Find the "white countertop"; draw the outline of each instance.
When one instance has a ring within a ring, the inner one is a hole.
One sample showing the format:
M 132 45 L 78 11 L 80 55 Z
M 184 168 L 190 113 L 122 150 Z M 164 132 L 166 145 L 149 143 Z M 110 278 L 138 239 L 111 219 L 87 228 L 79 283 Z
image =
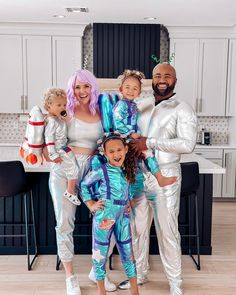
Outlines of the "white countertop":
M 195 149 L 236 149 L 236 144 L 219 144 L 205 145 L 197 144 L 195 147 Z
M 49 172 L 50 168 L 50 163 L 44 162 L 44 164 L 39 166 L 29 165 L 23 162 L 19 155 L 19 146 L 18 146 L 11 144 L 7 144 L 9 145 L 1 146 L 0 144 L 0 161 L 4 161 L 21 160 L 23 163 L 26 171 L 29 172 Z M 181 156 L 181 162 L 190 162 L 194 161 L 199 163 L 199 170 L 201 174 L 224 174 L 226 169 L 200 156 L 193 153 L 190 154 L 185 154 Z

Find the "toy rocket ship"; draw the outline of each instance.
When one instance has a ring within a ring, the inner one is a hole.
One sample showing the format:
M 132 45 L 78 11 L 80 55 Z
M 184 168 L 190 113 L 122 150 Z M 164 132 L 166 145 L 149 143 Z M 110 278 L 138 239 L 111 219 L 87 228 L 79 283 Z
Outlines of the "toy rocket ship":
M 34 165 L 41 164 L 42 166 L 43 162 L 42 152 L 44 145 L 44 131 L 45 123 L 44 116 L 41 110 L 38 106 L 34 106 L 30 112 L 25 135 L 24 141 L 20 148 L 20 156 L 29 164 Z

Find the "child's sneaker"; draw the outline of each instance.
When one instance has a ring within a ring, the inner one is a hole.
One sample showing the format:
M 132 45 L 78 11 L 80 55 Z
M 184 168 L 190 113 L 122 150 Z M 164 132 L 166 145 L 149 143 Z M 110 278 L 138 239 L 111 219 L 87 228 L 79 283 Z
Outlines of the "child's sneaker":
M 112 292 L 117 290 L 117 288 L 115 284 L 108 279 L 110 278 L 106 275 L 104 282 L 104 286 L 106 291 L 108 292 Z M 92 267 L 91 270 L 88 276 L 90 280 L 94 282 L 94 283 L 98 283 L 96 281 L 95 275 Z
M 74 276 L 71 276 L 66 279 L 66 283 L 67 295 L 81 295 L 81 291 L 80 289 L 78 277 L 77 275 L 72 275 Z
M 63 196 L 72 203 L 78 206 L 81 204 L 80 200 L 78 199 L 77 195 L 72 194 L 70 193 L 66 190 Z

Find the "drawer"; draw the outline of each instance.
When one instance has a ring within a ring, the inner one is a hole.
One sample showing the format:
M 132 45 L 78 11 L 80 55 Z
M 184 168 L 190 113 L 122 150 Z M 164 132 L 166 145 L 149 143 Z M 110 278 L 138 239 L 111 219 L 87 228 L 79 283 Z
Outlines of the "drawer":
M 194 153 L 208 159 L 222 159 L 223 155 L 223 149 L 202 149 L 196 148 L 194 151 Z

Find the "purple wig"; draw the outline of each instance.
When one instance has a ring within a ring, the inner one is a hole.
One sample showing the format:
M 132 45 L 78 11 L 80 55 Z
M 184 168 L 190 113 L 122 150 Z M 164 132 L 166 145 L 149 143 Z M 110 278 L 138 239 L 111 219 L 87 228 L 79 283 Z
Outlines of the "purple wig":
M 77 70 L 70 78 L 68 82 L 67 89 L 67 108 L 68 112 L 72 117 L 74 114 L 76 102 L 76 98 L 74 94 L 75 84 L 77 80 L 78 80 L 83 83 L 88 83 L 91 87 L 91 94 L 89 106 L 89 111 L 90 109 L 91 114 L 95 115 L 98 108 L 98 101 L 99 89 L 98 84 L 95 77 L 90 71 L 84 69 L 82 70 Z

